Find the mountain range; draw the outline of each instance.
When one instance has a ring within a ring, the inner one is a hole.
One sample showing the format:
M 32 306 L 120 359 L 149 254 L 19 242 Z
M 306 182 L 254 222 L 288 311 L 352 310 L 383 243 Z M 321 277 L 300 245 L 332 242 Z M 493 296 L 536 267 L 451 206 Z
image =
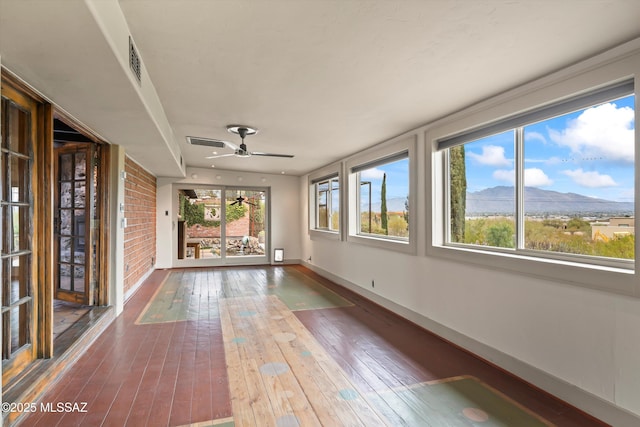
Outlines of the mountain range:
M 590 197 L 574 193 L 562 193 L 554 191 L 544 190 L 534 187 L 526 187 L 524 194 L 525 214 L 550 214 L 591 216 L 606 215 L 611 216 L 634 215 L 634 202 L 619 202 Z M 467 192 L 466 199 L 466 216 L 501 214 L 514 214 L 514 188 L 507 186 L 498 186 L 475 192 Z

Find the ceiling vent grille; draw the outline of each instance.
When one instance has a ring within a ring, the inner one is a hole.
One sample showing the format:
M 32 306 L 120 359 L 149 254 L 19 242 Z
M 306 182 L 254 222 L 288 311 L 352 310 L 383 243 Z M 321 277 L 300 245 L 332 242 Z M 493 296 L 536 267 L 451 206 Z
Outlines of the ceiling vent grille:
M 141 72 L 142 66 L 140 58 L 137 51 L 135 47 L 131 36 L 129 36 L 129 64 L 132 71 L 138 83 L 141 83 Z
M 188 143 L 194 145 L 198 145 L 217 148 L 225 148 L 226 146 L 224 142 L 220 140 L 188 136 L 186 138 Z

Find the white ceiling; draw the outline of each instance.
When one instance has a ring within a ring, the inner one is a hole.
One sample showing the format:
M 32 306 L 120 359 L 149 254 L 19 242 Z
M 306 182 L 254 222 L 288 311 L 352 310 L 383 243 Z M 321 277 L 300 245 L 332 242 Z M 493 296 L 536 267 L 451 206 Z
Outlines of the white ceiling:
M 183 173 L 179 163 L 180 154 L 187 166 L 202 167 L 300 175 L 442 117 L 481 100 L 640 36 L 640 0 L 535 0 L 401 1 L 379 0 L 30 0 L 0 0 L 0 62 L 108 141 L 125 147 L 129 155 L 158 176 L 176 176 Z M 246 139 L 250 151 L 294 154 L 294 159 L 252 157 L 205 160 L 214 149 L 187 145 L 185 136 L 226 139 L 238 144 L 239 138 L 226 132 L 226 125 L 239 123 L 257 127 L 261 132 Z M 147 79 L 138 88 L 121 58 L 128 48 L 127 33 L 131 34 L 142 59 Z

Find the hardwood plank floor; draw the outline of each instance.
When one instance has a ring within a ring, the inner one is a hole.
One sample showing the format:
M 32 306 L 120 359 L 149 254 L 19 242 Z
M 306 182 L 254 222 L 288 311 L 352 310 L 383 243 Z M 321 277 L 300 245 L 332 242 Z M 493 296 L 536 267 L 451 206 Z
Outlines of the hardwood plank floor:
M 404 425 L 520 425 L 595 426 L 606 425 L 356 295 L 299 266 L 255 267 L 156 270 L 126 305 L 124 311 L 64 377 L 59 380 L 41 400 L 45 408 L 57 408 L 59 403 L 86 403 L 86 412 L 35 412 L 23 421 L 26 426 L 71 426 L 75 425 L 134 426 L 281 426 Z

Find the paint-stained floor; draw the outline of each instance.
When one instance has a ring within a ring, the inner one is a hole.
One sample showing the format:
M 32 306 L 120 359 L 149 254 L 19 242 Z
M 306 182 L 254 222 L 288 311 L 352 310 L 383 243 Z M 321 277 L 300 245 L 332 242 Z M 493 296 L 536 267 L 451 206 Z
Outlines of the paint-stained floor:
M 125 306 L 124 311 L 71 369 L 42 399 L 44 404 L 83 403 L 86 411 L 34 412 L 23 425 L 45 426 L 94 425 L 117 426 L 328 426 L 354 425 L 461 426 L 600 426 L 605 425 L 347 290 L 332 283 L 301 266 L 264 266 L 256 267 L 180 269 L 154 272 Z

